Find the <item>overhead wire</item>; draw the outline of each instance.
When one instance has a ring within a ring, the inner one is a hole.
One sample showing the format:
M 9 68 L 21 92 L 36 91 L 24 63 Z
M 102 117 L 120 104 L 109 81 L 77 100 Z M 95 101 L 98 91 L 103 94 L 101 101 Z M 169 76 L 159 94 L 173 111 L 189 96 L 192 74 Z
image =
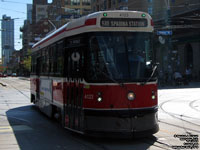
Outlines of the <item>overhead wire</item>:
M 1 0 L 1 2 L 10 3 L 23 4 L 29 4 L 27 3 L 19 2 L 6 0 Z
M 27 13 L 15 10 L 11 9 L 4 8 L 0 7 L 0 9 L 11 11 L 20 13 L 24 14 L 28 14 Z

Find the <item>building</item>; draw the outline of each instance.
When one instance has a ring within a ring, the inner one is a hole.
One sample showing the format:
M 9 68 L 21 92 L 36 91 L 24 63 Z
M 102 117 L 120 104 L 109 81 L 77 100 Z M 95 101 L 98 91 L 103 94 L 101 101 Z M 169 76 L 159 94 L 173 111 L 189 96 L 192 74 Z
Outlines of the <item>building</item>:
M 1 27 L 2 31 L 1 38 L 2 42 L 1 40 L 2 46 L 2 64 L 5 68 L 9 62 L 11 58 L 12 54 L 14 50 L 14 21 L 11 17 L 4 15 L 2 17 L 2 22 Z
M 77 18 L 81 16 L 87 15 L 87 14 L 91 13 L 91 0 L 65 0 L 65 10 L 66 18 L 69 19 Z
M 32 45 L 37 42 L 42 38 L 45 37 L 48 32 L 50 32 L 50 30 L 48 24 L 49 24 L 48 19 L 48 4 L 47 0 L 33 0 L 32 11 L 32 23 L 30 24 L 30 28 L 31 38 L 32 38 L 30 43 L 32 43 Z
M 8 64 L 8 70 L 10 70 L 10 72 L 19 74 L 20 66 L 19 68 L 20 62 L 20 53 L 22 52 L 18 51 L 14 51 L 10 60 Z
M 49 4 L 48 8 L 47 12 L 48 10 L 48 17 L 51 28 L 50 29 L 51 31 L 55 29 L 60 27 L 67 22 L 65 19 L 65 0 L 53 0 L 52 3 Z
M 27 5 L 27 17 L 25 21 L 24 22 L 24 26 L 20 28 L 20 31 L 23 32 L 22 37 L 22 42 L 23 46 L 21 52 L 21 56 L 24 57 L 28 54 L 27 53 L 28 49 L 30 49 L 34 43 L 32 42 L 33 40 L 33 34 L 31 29 L 32 27 L 32 6 L 34 5 L 28 4 Z
M 34 38 L 33 43 L 35 43 L 42 38 L 54 30 L 60 27 L 71 19 L 78 18 L 91 12 L 91 4 L 90 0 L 53 0 L 52 3 L 48 3 L 47 0 L 37 1 L 39 0 L 33 0 L 32 22 L 32 30 L 33 36 Z
M 47 11 L 45 11 L 48 3 L 47 4 L 47 0 L 33 0 L 32 9 L 32 24 L 36 24 L 39 19 L 40 17 L 40 19 L 45 17 L 46 16 L 47 18 Z
M 32 15 L 33 5 L 31 4 L 27 4 L 27 20 L 31 25 L 32 23 Z
M 192 75 L 194 80 L 200 80 L 200 67 L 199 69 L 200 61 L 200 16 L 200 0 L 170 0 L 167 4 L 163 3 L 161 6 L 165 4 L 165 11 L 158 10 L 153 14 L 155 25 L 155 40 L 157 40 L 157 43 L 155 47 L 156 52 L 157 56 L 157 61 L 160 62 L 160 68 L 159 66 L 160 71 L 166 72 L 170 69 L 172 72 L 178 71 L 185 75 L 185 69 L 190 68 L 192 71 Z M 170 34 L 161 35 L 158 31 L 163 31 Z M 162 17 L 159 18 L 158 12 Z

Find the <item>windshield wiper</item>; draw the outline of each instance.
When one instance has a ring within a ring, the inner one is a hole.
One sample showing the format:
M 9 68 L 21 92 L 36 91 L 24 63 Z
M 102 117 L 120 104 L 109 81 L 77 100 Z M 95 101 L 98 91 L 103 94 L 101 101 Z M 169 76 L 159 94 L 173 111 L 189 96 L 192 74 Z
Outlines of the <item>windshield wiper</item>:
M 153 77 L 156 71 L 158 66 L 157 65 L 157 64 L 153 67 L 151 75 L 144 83 L 143 81 L 142 85 L 143 85 L 147 84 Z
M 124 87 L 124 83 L 122 82 L 120 82 L 116 80 L 111 77 L 106 73 L 97 67 L 95 67 L 96 69 L 102 73 L 102 74 L 115 83 L 119 84 L 121 87 Z
M 115 83 L 119 84 L 121 87 L 124 87 L 124 83 L 122 82 L 120 82 L 116 80 L 111 77 L 106 73 L 102 71 L 101 71 L 106 77 Z

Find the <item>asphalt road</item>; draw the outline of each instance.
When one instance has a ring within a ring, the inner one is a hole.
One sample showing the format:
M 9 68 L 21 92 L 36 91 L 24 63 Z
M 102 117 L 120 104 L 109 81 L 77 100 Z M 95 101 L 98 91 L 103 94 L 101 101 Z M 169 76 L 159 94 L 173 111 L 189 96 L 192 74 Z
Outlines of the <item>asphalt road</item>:
M 74 150 L 145 150 L 147 149 L 152 150 L 173 149 L 177 148 L 186 149 L 191 149 L 183 146 L 197 146 L 192 148 L 194 149 L 198 149 L 200 137 L 200 84 L 193 84 L 187 87 L 182 87 L 166 89 L 160 89 L 158 93 L 159 99 L 159 119 L 160 131 L 151 137 L 138 139 L 117 139 L 91 138 L 72 133 L 63 128 L 55 121 L 48 118 L 30 103 L 30 84 L 28 80 L 21 80 L 24 78 L 13 78 L 9 77 L 7 78 L 0 78 L 0 150 Z

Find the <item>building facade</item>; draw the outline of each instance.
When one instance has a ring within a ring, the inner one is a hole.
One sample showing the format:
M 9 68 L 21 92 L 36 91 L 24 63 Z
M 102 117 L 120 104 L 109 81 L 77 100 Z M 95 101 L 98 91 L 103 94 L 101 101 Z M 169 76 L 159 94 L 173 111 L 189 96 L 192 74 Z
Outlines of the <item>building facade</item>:
M 49 23 L 51 23 L 51 27 L 50 29 L 51 31 L 62 26 L 62 25 L 66 23 L 65 16 L 64 18 L 65 14 L 65 0 L 53 0 L 51 4 L 49 4 L 48 8 L 47 12 L 48 10 L 48 15 Z
M 65 0 L 65 14 L 69 16 L 66 16 L 70 19 L 71 16 L 71 19 L 80 17 L 81 16 L 87 15 L 87 14 L 91 13 L 91 0 Z
M 5 68 L 6 67 L 10 60 L 13 52 L 14 50 L 14 21 L 11 17 L 4 15 L 2 17 L 2 22 L 1 27 L 2 31 L 1 38 L 2 42 L 1 40 L 2 46 L 2 64 Z
M 199 69 L 200 61 L 200 15 L 200 0 L 169 0 L 167 4 L 163 2 L 163 5 L 167 6 L 163 12 L 162 10 L 156 11 L 153 15 L 155 22 L 155 40 L 157 40 L 157 43 L 155 47 L 156 54 L 157 54 L 156 58 L 159 63 L 160 61 L 159 71 L 165 73 L 169 73 L 169 70 L 171 70 L 171 77 L 173 72 L 177 71 L 184 75 L 187 68 L 191 70 L 193 80 L 200 80 L 200 67 Z M 163 31 L 171 34 L 165 35 L 159 34 L 159 31 Z M 161 14 L 162 18 L 160 19 L 157 12 Z
M 32 24 L 32 13 L 33 5 L 31 4 L 27 4 L 27 21 L 31 22 L 29 23 Z

